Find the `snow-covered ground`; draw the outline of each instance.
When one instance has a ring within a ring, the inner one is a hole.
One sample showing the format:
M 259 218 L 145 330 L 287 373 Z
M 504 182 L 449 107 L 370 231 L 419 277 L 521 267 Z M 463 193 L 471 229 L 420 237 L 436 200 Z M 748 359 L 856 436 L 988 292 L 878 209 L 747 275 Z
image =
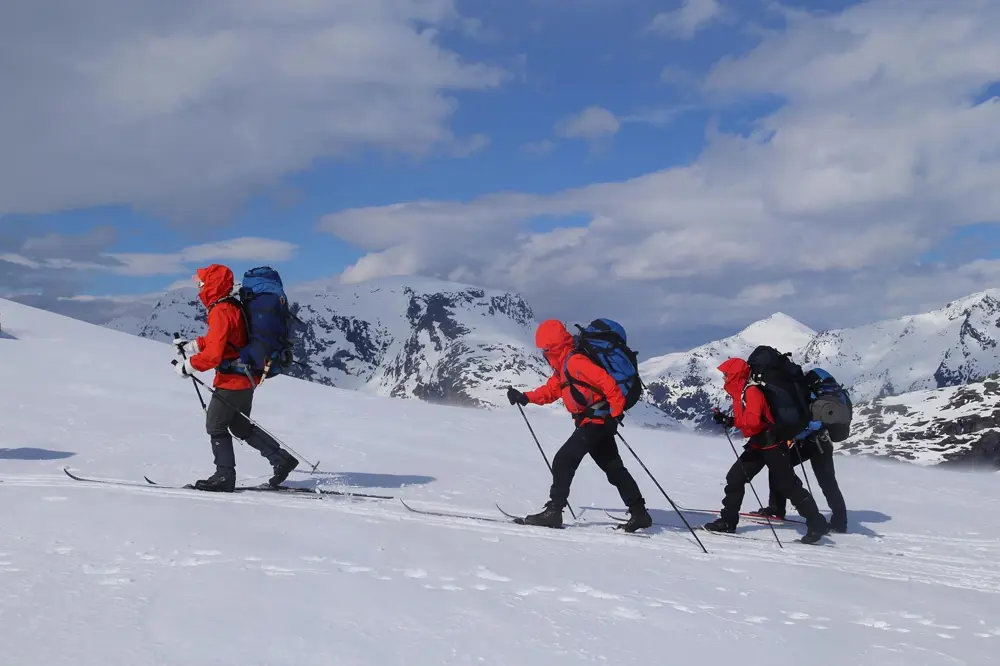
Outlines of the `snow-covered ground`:
M 489 664 L 519 666 L 575 664 L 778 664 L 910 666 L 995 663 L 1000 650 L 1000 477 L 860 458 L 837 458 L 838 473 L 850 510 L 851 534 L 833 536 L 817 547 L 793 543 L 794 529 L 778 527 L 786 548 L 779 549 L 766 527 L 746 523 L 740 530 L 754 540 L 699 533 L 710 554 L 703 554 L 639 465 L 623 451 L 661 525 L 638 537 L 615 533 L 601 508 L 621 508 L 616 494 L 589 459 L 580 469 L 570 497 L 581 521 L 563 531 L 413 514 L 399 503 L 257 493 L 213 495 L 193 491 L 81 484 L 64 476 L 63 466 L 87 476 L 183 484 L 211 472 L 211 455 L 193 387 L 172 372 L 170 346 L 5 302 L 0 357 L 6 378 L 0 391 L 0 642 L 4 664 L 350 666 Z M 404 498 L 415 506 L 498 516 L 493 502 L 519 514 L 540 508 L 551 480 L 517 410 L 488 411 L 398 400 L 279 377 L 261 388 L 253 416 L 321 468 L 319 474 L 295 473 L 292 484 L 338 486 Z M 688 507 L 716 509 L 732 454 L 724 440 L 626 427 L 622 432 L 676 502 Z M 527 410 L 550 458 L 571 427 L 568 419 L 544 410 Z M 242 445 L 237 452 L 240 479 L 262 482 L 270 469 L 255 452 Z M 688 514 L 696 526 L 712 516 Z

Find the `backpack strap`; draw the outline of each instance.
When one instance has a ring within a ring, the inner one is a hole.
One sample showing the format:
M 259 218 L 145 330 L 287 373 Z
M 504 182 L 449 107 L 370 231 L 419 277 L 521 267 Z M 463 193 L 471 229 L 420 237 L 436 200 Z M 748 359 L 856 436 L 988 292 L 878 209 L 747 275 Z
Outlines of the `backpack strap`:
M 568 366 L 570 357 L 581 352 L 573 351 L 566 356 L 563 367 L 564 386 L 568 386 L 574 400 L 579 404 L 586 406 L 581 418 L 593 417 L 602 418 L 610 417 L 610 405 L 606 397 L 600 389 L 587 382 L 574 377 L 570 374 Z M 588 404 L 584 395 L 575 386 L 581 386 L 601 396 L 601 400 Z

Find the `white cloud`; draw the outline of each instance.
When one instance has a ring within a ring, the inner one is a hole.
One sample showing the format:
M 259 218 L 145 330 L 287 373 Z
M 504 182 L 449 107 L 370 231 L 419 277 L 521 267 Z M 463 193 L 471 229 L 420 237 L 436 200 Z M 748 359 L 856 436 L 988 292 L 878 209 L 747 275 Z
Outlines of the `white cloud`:
M 298 248 L 294 243 L 264 238 L 244 237 L 231 240 L 192 246 L 175 253 L 115 253 L 107 255 L 119 261 L 121 265 L 112 269 L 116 274 L 136 276 L 175 275 L 207 264 L 231 261 L 250 262 L 283 262 L 291 259 Z
M 588 140 L 593 140 L 615 135 L 620 130 L 620 123 L 613 113 L 602 107 L 596 106 L 590 106 L 578 113 L 560 120 L 554 128 L 557 135 L 566 138 L 578 138 Z
M 722 10 L 718 0 L 683 0 L 681 6 L 677 9 L 672 11 L 659 13 L 654 18 L 651 25 L 653 31 L 684 39 L 690 39 L 701 29 L 717 18 Z
M 925 304 L 921 279 L 933 283 L 935 302 L 994 285 L 995 272 L 934 266 L 914 269 L 920 257 L 960 226 L 1000 218 L 1000 100 L 974 101 L 1000 74 L 1000 3 L 985 2 L 925 4 L 877 0 L 833 14 L 790 16 L 787 31 L 767 35 L 750 53 L 718 62 L 707 78 L 704 90 L 722 100 L 776 94 L 786 102 L 746 136 L 709 131 L 709 145 L 694 163 L 619 182 L 593 184 L 544 196 L 504 192 L 466 202 L 424 201 L 339 212 L 323 217 L 324 229 L 384 259 L 380 268 L 368 261 L 371 277 L 393 265 L 397 271 L 446 276 L 459 271 L 465 280 L 496 286 L 517 286 L 543 312 L 570 318 L 582 308 L 619 310 L 638 327 L 667 327 L 658 339 L 702 325 L 734 327 L 779 308 L 816 328 L 857 323 Z M 549 220 L 577 228 L 572 241 L 538 254 L 536 222 Z M 607 110 L 591 113 L 605 123 L 580 123 L 574 133 L 605 137 L 622 122 Z
M 745 287 L 737 294 L 736 299 L 743 301 L 748 301 L 755 304 L 766 304 L 770 305 L 773 302 L 796 293 L 796 289 L 790 280 L 784 280 L 776 283 L 770 283 L 756 284 Z
M 290 0 L 278 3 L 261 0 L 135 0 L 124 4 L 118 0 L 53 0 L 43 3 L 0 4 L 0 135 L 0 212 L 45 212 L 109 203 L 127 203 L 180 214 L 212 214 L 226 209 L 252 190 L 312 164 L 313 160 L 371 149 L 419 155 L 438 149 L 463 152 L 484 147 L 482 137 L 458 138 L 448 126 L 456 107 L 454 92 L 486 90 L 500 85 L 508 74 L 484 63 L 468 62 L 438 42 L 442 31 L 467 32 L 476 25 L 457 13 L 454 0 Z

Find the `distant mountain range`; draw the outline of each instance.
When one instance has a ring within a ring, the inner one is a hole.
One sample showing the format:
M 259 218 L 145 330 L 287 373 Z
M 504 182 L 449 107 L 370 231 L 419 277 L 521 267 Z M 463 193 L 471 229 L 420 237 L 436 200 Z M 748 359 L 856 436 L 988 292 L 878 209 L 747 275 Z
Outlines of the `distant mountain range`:
M 301 362 L 290 374 L 316 383 L 390 396 L 477 407 L 507 407 L 506 387 L 533 388 L 545 382 L 551 372 L 533 343 L 537 324 L 530 306 L 517 294 L 430 279 L 410 278 L 404 280 L 383 280 L 352 286 L 329 284 L 287 290 L 296 314 L 305 324 L 298 333 L 294 357 Z M 177 332 L 188 338 L 205 333 L 205 310 L 192 287 L 165 293 L 145 319 L 114 320 L 107 327 L 166 342 Z M 640 404 L 629 413 L 629 423 L 654 427 L 677 427 L 677 423 L 652 405 Z
M 823 366 L 849 389 L 857 407 L 853 437 L 841 447 L 847 453 L 884 455 L 919 462 L 948 462 L 973 458 L 989 460 L 997 435 L 992 421 L 997 382 L 983 378 L 1000 370 L 1000 291 L 988 290 L 947 304 L 943 309 L 852 328 L 818 332 L 780 312 L 756 322 L 734 335 L 687 351 L 648 359 L 641 364 L 641 374 L 649 389 L 645 401 L 630 412 L 628 423 L 653 427 L 690 427 L 710 434 L 719 430 L 709 417 L 712 407 L 728 405 L 717 366 L 731 356 L 745 357 L 758 345 L 767 344 L 789 352 L 806 369 Z M 344 287 L 333 283 L 288 291 L 304 327 L 299 333 L 295 356 L 302 361 L 291 374 L 310 381 L 382 395 L 486 408 L 508 407 L 504 394 L 508 384 L 524 389 L 540 385 L 549 376 L 548 366 L 532 344 L 536 321 L 530 306 L 518 294 L 429 279 L 405 278 Z M 148 338 L 169 341 L 175 331 L 189 337 L 204 332 L 205 312 L 192 288 L 167 292 L 144 319 L 115 320 L 106 326 Z

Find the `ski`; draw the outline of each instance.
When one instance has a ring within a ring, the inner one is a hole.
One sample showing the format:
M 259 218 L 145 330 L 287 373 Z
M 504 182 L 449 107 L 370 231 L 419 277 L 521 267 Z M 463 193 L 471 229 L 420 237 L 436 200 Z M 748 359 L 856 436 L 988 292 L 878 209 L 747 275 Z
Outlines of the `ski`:
M 395 498 L 388 496 L 348 492 L 325 489 L 302 488 L 282 486 L 274 487 L 264 484 L 256 486 L 237 486 L 233 492 L 272 492 L 316 497 L 331 496 L 376 500 L 390 500 Z M 195 490 L 193 484 L 187 484 L 182 486 L 174 485 L 162 485 L 144 476 L 145 483 L 116 479 L 97 479 L 79 476 L 64 468 L 64 473 L 72 479 L 82 482 L 140 488 L 153 488 L 183 490 Z
M 390 496 L 349 492 L 318 488 L 310 488 L 283 486 L 271 486 L 268 484 L 265 483 L 254 486 L 237 486 L 236 491 L 297 493 L 311 495 L 327 495 L 368 499 L 387 500 L 396 499 Z M 161 485 L 144 476 L 147 483 L 156 487 L 170 487 Z M 188 484 L 183 487 L 187 489 L 193 488 L 193 484 Z
M 750 536 L 749 535 L 723 532 L 716 532 L 705 528 L 703 524 L 695 528 L 713 535 L 733 538 L 740 539 L 757 541 L 767 543 L 775 543 L 774 538 L 768 538 L 768 539 Z
M 411 506 L 399 497 L 400 503 L 411 512 L 424 515 L 482 521 L 485 522 L 504 523 L 509 522 L 499 518 L 447 512 L 418 509 Z
M 717 510 L 696 509 L 688 508 L 678 505 L 678 509 L 686 513 L 715 515 L 720 512 Z M 807 521 L 797 518 L 783 518 L 770 517 L 771 523 L 793 523 L 805 525 Z M 766 524 L 768 519 L 763 516 L 747 512 L 740 512 L 740 516 L 747 519 L 759 521 Z
M 764 543 L 775 543 L 773 538 L 756 537 L 743 534 L 720 532 L 716 532 L 706 529 L 703 525 L 695 528 L 714 535 L 733 538 L 757 541 Z M 783 541 L 782 544 L 793 543 L 809 546 L 836 547 L 834 543 L 823 543 L 822 541 L 811 544 L 805 544 L 800 538 L 789 541 Z
M 137 482 L 117 479 L 97 479 L 81 477 L 70 472 L 67 468 L 63 468 L 64 473 L 71 479 L 81 482 L 111 485 L 125 486 L 130 487 L 145 488 L 149 486 Z M 179 486 L 158 486 L 162 488 L 181 489 Z

